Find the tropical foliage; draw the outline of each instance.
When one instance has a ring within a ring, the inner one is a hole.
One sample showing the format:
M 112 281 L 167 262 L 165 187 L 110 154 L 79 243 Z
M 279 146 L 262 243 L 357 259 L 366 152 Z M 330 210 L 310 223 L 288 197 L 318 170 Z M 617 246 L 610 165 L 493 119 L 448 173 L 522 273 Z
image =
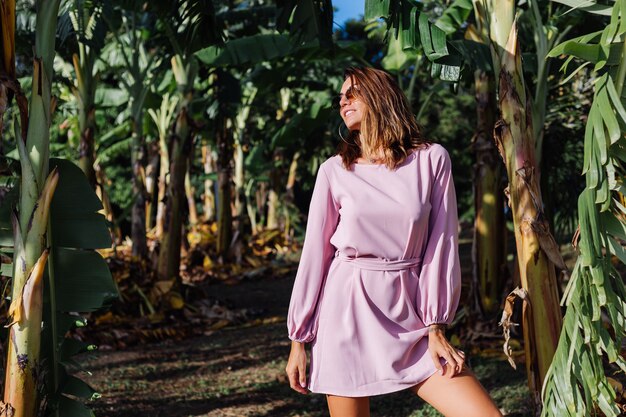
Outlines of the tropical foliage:
M 626 290 L 624 283 L 612 260 L 615 255 L 621 262 L 626 262 L 623 243 L 626 239 L 625 214 L 623 195 L 624 131 L 626 127 L 626 113 L 623 103 L 623 87 L 626 75 L 626 59 L 624 46 L 626 41 L 626 2 L 617 0 L 611 8 L 598 5 L 587 10 L 593 13 L 610 13 L 610 20 L 604 29 L 563 42 L 550 51 L 550 56 L 569 55 L 562 69 L 576 59 L 584 61 L 575 72 L 593 64 L 594 95 L 587 119 L 584 141 L 584 158 L 582 172 L 585 176 L 586 186 L 578 199 L 579 228 L 572 242 L 580 253 L 563 297 L 563 303 L 567 308 L 558 347 L 543 388 L 544 415 L 585 416 L 600 410 L 607 416 L 621 415 L 622 411 L 615 403 L 616 393 L 612 385 L 609 370 L 616 367 L 626 372 L 626 363 L 621 353 L 622 343 L 626 331 L 625 322 Z M 580 6 L 575 2 L 564 2 L 572 6 Z

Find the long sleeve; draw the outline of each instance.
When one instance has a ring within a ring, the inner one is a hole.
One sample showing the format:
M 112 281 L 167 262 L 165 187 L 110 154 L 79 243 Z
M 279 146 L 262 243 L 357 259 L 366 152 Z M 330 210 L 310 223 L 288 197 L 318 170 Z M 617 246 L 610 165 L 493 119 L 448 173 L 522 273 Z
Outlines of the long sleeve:
M 433 163 L 434 178 L 430 196 L 431 210 L 429 220 L 429 232 L 422 258 L 422 267 L 418 283 L 418 313 L 426 326 L 435 323 L 450 324 L 454 317 L 459 303 L 461 287 L 461 280 L 460 263 L 458 250 L 458 217 L 456 195 L 451 169 L 451 163 L 449 155 L 445 148 L 441 147 L 440 155 L 435 155 Z
M 304 241 L 301 256 L 292 291 L 287 320 L 288 333 L 291 340 L 302 342 L 310 342 L 315 338 L 317 329 L 318 311 L 318 305 L 327 275 L 335 250 L 330 240 L 336 228 L 339 216 L 338 207 L 332 196 L 328 177 L 322 164 L 318 170 L 310 204 Z

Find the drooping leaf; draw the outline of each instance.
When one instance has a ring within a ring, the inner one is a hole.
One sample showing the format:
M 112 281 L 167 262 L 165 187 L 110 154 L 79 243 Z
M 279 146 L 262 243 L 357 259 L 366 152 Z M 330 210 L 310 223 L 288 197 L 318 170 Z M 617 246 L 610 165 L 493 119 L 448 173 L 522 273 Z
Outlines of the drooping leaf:
M 86 399 L 88 400 L 98 396 L 96 390 L 89 385 L 83 381 L 73 376 L 68 376 L 65 380 L 63 385 L 61 388 L 61 392 L 64 394 L 71 395 L 75 397 Z
M 601 15 L 610 16 L 612 7 L 611 5 L 599 4 L 592 0 L 552 0 L 552 1 L 563 4 L 569 6 L 573 9 L 581 10 L 592 13 Z
M 62 396 L 58 404 L 59 415 L 66 417 L 95 417 L 94 413 L 82 403 L 78 401 L 65 396 Z
M 117 296 L 117 289 L 112 279 L 108 266 L 102 257 L 96 252 L 77 249 L 72 249 L 57 247 L 52 254 L 56 284 L 57 309 L 61 311 L 72 312 L 91 312 L 99 309 Z
M 428 16 L 421 11 L 421 3 L 410 0 L 389 1 L 371 0 L 365 0 L 365 20 L 369 21 L 383 18 L 387 24 L 387 36 L 394 36 L 400 43 L 402 49 L 412 49 L 416 51 L 423 51 L 431 62 L 431 76 L 440 78 L 447 81 L 458 81 L 462 59 L 460 54 L 454 49 L 455 59 L 443 64 L 435 61 L 441 58 L 451 55 L 448 48 L 445 31 L 429 21 Z
M 52 167 L 57 167 L 59 172 L 60 180 L 53 198 L 51 208 L 51 227 L 53 235 L 51 241 L 55 247 L 67 247 L 89 249 L 109 248 L 112 243 L 110 234 L 107 228 L 103 214 L 99 213 L 102 209 L 102 204 L 93 191 L 81 170 L 74 164 L 66 160 L 53 158 L 50 163 Z
M 283 31 L 289 28 L 290 36 L 298 43 L 306 43 L 315 40 L 319 41 L 322 48 L 332 48 L 332 36 L 333 14 L 331 0 L 280 0 L 277 2 L 278 8 L 277 21 L 276 26 L 279 31 Z
M 279 34 L 259 34 L 251 36 L 232 40 L 222 47 L 216 46 L 210 46 L 195 53 L 198 59 L 208 65 L 215 66 L 226 66 L 235 65 L 254 64 L 286 56 L 294 51 L 294 46 L 287 35 Z
M 441 29 L 447 34 L 451 34 L 457 31 L 466 21 L 472 12 L 473 10 L 473 5 L 471 0 L 455 0 L 452 4 L 448 5 L 441 16 L 436 20 L 435 25 Z

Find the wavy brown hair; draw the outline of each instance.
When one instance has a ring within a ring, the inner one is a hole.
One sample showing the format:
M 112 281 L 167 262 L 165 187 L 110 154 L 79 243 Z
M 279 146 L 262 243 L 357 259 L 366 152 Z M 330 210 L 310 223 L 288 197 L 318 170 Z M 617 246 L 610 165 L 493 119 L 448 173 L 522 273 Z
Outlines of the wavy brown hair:
M 364 103 L 366 107 L 360 127 L 360 131 L 356 130 L 351 131 L 339 144 L 337 152 L 342 158 L 343 164 L 348 170 L 357 158 L 375 154 L 381 148 L 384 155 L 383 162 L 391 169 L 395 169 L 398 165 L 402 164 L 412 149 L 425 148 L 431 143 L 421 135 L 420 129 L 407 98 L 391 75 L 384 71 L 367 67 L 348 67 L 344 73 L 344 80 L 350 78 L 353 93 L 355 97 Z

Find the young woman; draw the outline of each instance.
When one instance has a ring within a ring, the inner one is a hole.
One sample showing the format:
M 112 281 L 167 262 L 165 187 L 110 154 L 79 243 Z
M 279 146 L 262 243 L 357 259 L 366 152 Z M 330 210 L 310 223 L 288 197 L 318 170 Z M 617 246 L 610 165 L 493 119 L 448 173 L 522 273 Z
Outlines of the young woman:
M 287 323 L 291 349 L 286 370 L 292 388 L 301 393 L 313 392 L 326 394 L 331 417 L 369 417 L 369 396 L 410 389 L 448 417 L 489 417 L 502 415 L 475 376 L 465 365 L 465 355 L 450 344 L 444 335 L 445 327 L 453 320 L 460 298 L 460 267 L 458 249 L 458 217 L 455 191 L 448 152 L 441 145 L 427 142 L 421 135 L 408 101 L 391 76 L 382 71 L 370 68 L 348 68 L 339 101 L 341 116 L 349 132 L 340 144 L 338 153 L 320 164 L 310 205 L 303 249 L 290 301 Z M 306 342 L 311 344 L 309 378 L 307 372 Z

